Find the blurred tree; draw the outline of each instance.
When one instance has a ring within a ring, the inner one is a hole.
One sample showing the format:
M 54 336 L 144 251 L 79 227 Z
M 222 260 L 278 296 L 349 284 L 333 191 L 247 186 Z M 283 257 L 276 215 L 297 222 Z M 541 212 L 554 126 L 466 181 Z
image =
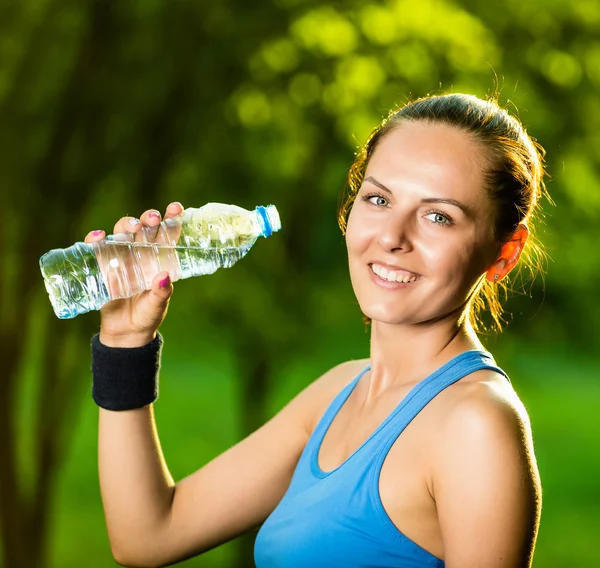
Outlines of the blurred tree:
M 18 464 L 17 399 L 20 368 L 32 350 L 29 336 L 36 309 L 36 289 L 40 286 L 36 260 L 42 247 L 55 239 L 64 241 L 71 236 L 63 205 L 69 202 L 70 212 L 83 210 L 89 195 L 83 188 L 86 178 L 79 166 L 93 150 L 95 132 L 102 118 L 86 104 L 85 93 L 93 93 L 93 66 L 102 66 L 108 56 L 104 33 L 111 14 L 98 3 L 85 22 L 80 42 L 71 57 L 72 67 L 65 69 L 59 60 L 50 58 L 51 67 L 44 66 L 44 54 L 53 40 L 57 21 L 49 15 L 56 3 L 49 4 L 36 13 L 16 4 L 4 5 L 1 19 L 12 41 L 14 66 L 5 73 L 0 115 L 3 126 L 0 138 L 2 161 L 2 208 L 8 220 L 1 236 L 3 274 L 0 285 L 2 308 L 0 320 L 0 346 L 5 371 L 0 386 L 0 419 L 4 434 L 0 454 L 0 508 L 4 561 L 6 567 L 43 566 L 47 545 L 46 540 L 50 498 L 59 464 L 68 441 L 66 420 L 73 412 L 82 365 L 74 353 L 82 347 L 72 343 L 77 335 L 88 336 L 92 329 L 90 320 L 78 322 L 65 334 L 58 320 L 46 317 L 38 364 L 39 384 L 36 395 L 32 450 L 33 482 L 29 488 Z M 85 149 L 73 147 L 77 137 L 87 140 Z M 74 153 L 79 153 L 77 165 L 67 166 Z M 42 199 L 44 195 L 60 196 L 60 200 Z M 53 99 L 50 105 L 40 91 Z

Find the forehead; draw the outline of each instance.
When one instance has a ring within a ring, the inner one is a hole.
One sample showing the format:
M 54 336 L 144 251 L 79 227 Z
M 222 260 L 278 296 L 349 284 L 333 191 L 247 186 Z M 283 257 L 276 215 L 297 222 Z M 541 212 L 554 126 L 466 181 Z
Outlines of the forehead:
M 406 191 L 415 190 L 422 196 L 451 197 L 475 203 L 480 200 L 485 201 L 485 194 L 483 190 L 483 167 L 485 163 L 482 145 L 470 134 L 450 125 L 421 121 L 405 121 L 385 135 L 378 144 L 369 161 L 365 176 L 371 175 L 392 190 Z

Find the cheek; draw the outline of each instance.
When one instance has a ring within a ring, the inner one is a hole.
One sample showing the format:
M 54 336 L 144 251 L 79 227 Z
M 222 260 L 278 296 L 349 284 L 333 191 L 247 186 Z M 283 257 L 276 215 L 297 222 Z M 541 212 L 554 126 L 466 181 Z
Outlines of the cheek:
M 474 232 L 473 240 L 469 249 L 464 253 L 467 258 L 465 262 L 469 272 L 473 278 L 477 278 L 486 272 L 486 271 L 496 258 L 497 245 L 492 237 L 489 233 L 488 227 L 484 227 Z
M 356 214 L 355 209 L 352 209 L 349 215 L 347 224 L 346 235 L 346 244 L 349 251 L 358 251 L 365 247 L 371 238 L 368 230 L 372 231 L 372 227 L 361 219 L 360 215 Z
M 457 268 L 462 265 L 465 254 L 464 247 L 464 243 L 447 229 L 438 229 L 438 233 L 434 235 L 428 234 L 422 234 L 420 239 L 414 239 L 413 242 L 419 251 L 419 255 L 430 268 L 453 266 Z M 444 234 L 442 231 L 448 231 Z
M 466 276 L 469 280 L 472 276 L 475 251 L 473 246 L 465 242 L 464 238 L 457 238 L 457 235 L 449 234 L 436 239 L 434 244 L 423 241 L 419 252 L 427 271 L 432 275 L 436 275 L 448 284 L 452 282 L 462 281 Z

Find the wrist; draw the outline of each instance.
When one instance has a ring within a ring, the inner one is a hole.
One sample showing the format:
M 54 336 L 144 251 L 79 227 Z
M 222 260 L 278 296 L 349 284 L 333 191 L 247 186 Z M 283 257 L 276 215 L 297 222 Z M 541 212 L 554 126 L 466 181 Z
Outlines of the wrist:
M 158 381 L 162 343 L 162 337 L 157 331 L 155 340 L 145 345 L 136 347 L 113 347 L 102 344 L 97 333 L 91 340 L 92 354 L 92 396 L 97 405 L 107 410 L 116 411 L 138 409 L 153 403 L 158 397 Z
M 132 348 L 141 347 L 147 345 L 156 339 L 157 331 L 151 332 L 121 334 L 112 334 L 101 329 L 99 333 L 99 337 L 100 343 L 107 347 L 122 348 Z

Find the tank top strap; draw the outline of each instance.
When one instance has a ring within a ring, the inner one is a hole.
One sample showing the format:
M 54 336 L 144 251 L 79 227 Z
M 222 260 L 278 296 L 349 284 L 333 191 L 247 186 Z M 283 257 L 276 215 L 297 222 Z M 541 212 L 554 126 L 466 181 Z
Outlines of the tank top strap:
M 371 368 L 368 364 L 358 375 L 337 394 L 317 424 L 305 447 L 304 454 L 308 454 L 315 446 L 319 446 L 333 420 L 356 386 L 361 377 Z
M 471 350 L 463 353 L 450 360 L 412 388 L 406 396 L 382 424 L 377 433 L 385 439 L 385 443 L 373 444 L 379 451 L 378 467 L 382 465 L 384 459 L 392 445 L 408 425 L 428 403 L 445 389 L 471 373 L 481 370 L 491 370 L 502 374 L 510 384 L 509 376 L 498 366 L 490 353 L 479 350 Z

